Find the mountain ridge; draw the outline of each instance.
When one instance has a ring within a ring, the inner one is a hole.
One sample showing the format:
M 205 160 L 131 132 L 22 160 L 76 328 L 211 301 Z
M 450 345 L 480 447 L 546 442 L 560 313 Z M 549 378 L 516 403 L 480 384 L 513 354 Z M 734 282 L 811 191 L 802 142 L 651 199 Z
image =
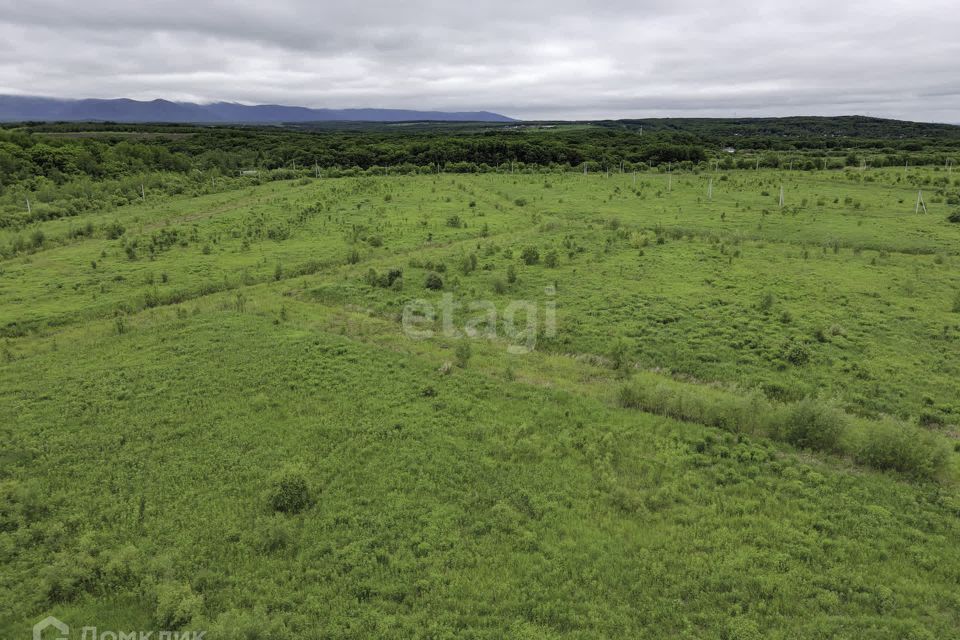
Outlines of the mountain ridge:
M 126 98 L 104 99 L 93 98 L 79 99 L 66 99 L 35 96 L 0 95 L 0 121 L 10 122 L 31 121 L 103 121 L 135 123 L 248 124 L 292 123 L 331 121 L 399 122 L 408 121 L 509 122 L 516 120 L 503 115 L 486 111 L 456 112 L 369 108 L 331 109 L 269 104 L 247 105 L 234 102 L 217 102 L 206 104 L 172 101 L 161 99 L 142 101 Z

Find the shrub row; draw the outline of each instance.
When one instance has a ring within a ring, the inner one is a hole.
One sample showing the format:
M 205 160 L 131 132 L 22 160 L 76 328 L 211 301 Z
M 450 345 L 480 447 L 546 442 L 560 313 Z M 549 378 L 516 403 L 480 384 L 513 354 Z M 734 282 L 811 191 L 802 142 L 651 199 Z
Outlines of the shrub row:
M 948 450 L 943 439 L 913 424 L 894 420 L 872 421 L 863 428 L 856 429 L 853 419 L 831 401 L 807 397 L 797 402 L 785 403 L 772 402 L 758 393 L 736 394 L 709 388 L 690 389 L 679 384 L 663 383 L 645 385 L 634 381 L 621 386 L 617 400 L 621 407 L 635 409 L 733 432 L 764 436 L 787 442 L 799 448 L 829 453 L 848 455 L 858 463 L 880 470 L 894 470 L 919 479 L 933 479 L 939 476 L 949 464 Z

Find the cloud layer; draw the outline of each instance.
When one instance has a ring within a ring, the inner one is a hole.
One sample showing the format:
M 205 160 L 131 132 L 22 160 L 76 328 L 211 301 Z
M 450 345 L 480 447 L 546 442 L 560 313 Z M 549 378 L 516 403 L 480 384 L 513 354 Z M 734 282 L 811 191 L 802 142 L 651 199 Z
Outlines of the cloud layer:
M 960 51 L 960 16 L 953 1 L 936 0 L 849 2 L 709 2 L 687 0 L 634 2 L 614 0 L 599 4 L 561 0 L 512 2 L 439 3 L 422 1 L 330 3 L 295 0 L 189 2 L 182 0 L 146 3 L 93 0 L 84 3 L 44 0 L 0 0 L 0 92 L 65 97 L 120 97 L 291 104 L 332 108 L 365 107 L 496 111 L 520 118 L 592 119 L 665 115 L 688 116 L 860 114 L 960 123 L 960 74 L 955 67 Z

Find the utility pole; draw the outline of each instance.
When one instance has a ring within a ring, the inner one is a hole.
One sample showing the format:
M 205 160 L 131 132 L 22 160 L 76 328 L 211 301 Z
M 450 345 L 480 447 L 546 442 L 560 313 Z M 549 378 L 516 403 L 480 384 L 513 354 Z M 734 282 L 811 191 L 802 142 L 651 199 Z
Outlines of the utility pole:
M 141 198 L 144 202 L 145 200 L 145 193 L 144 186 L 143 182 L 141 182 L 140 187 L 140 192 Z
M 784 206 L 785 199 L 784 198 L 784 187 L 781 183 L 780 189 L 779 200 L 779 207 L 782 209 Z
M 922 195 L 922 190 L 919 190 L 918 193 L 917 201 L 915 210 L 915 214 L 919 213 L 922 208 L 924 214 L 928 213 Z
M 26 207 L 28 212 L 28 216 L 32 214 L 31 205 L 28 197 L 25 198 L 26 202 Z
M 708 201 L 712 201 L 713 181 L 713 180 L 712 176 L 709 180 L 708 185 L 708 189 L 707 193 Z

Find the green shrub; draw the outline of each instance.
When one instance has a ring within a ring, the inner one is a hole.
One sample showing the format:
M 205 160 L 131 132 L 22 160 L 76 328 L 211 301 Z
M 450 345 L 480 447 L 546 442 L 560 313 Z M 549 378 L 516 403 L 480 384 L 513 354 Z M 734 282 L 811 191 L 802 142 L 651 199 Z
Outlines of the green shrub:
M 915 426 L 890 420 L 879 423 L 868 432 L 855 455 L 857 462 L 882 470 L 895 470 L 919 478 L 930 479 L 942 472 L 947 465 L 949 453 L 943 442 L 931 434 Z
M 308 507 L 311 502 L 310 491 L 306 478 L 300 470 L 295 468 L 287 468 L 271 476 L 269 481 L 267 493 L 267 500 L 270 507 L 275 511 L 286 513 L 298 513 Z
M 774 305 L 776 300 L 774 294 L 769 292 L 765 292 L 761 297 L 758 305 L 759 311 L 766 312 L 772 309 Z
M 785 440 L 798 447 L 823 451 L 836 451 L 848 425 L 847 416 L 841 411 L 830 404 L 810 398 L 806 398 L 786 408 L 781 428 Z
M 628 344 L 621 338 L 615 342 L 610 354 L 610 357 L 613 369 L 620 371 L 626 370 L 629 364 L 628 356 L 629 358 Z
M 395 287 L 395 283 L 402 279 L 402 269 L 396 268 L 389 269 L 386 273 L 381 274 L 371 267 L 365 276 L 365 280 L 368 285 L 378 287 L 391 289 Z
M 58 554 L 57 558 L 41 571 L 43 589 L 49 603 L 71 602 L 84 593 L 93 591 L 98 580 L 99 568 L 96 558 L 86 552 Z
M 524 248 L 521 254 L 521 258 L 524 263 L 528 265 L 533 265 L 538 263 L 540 258 L 539 252 L 537 248 L 532 246 L 529 246 Z
M 786 361 L 796 366 L 802 366 L 808 363 L 811 357 L 810 352 L 807 346 L 801 342 L 790 340 L 783 345 L 781 354 Z
M 457 346 L 455 350 L 456 363 L 459 368 L 466 368 L 469 361 L 472 355 L 472 351 L 470 343 L 464 339 Z
M 471 253 L 462 257 L 459 268 L 462 275 L 467 275 L 476 270 L 478 263 L 478 259 L 475 253 Z
M 125 233 L 125 229 L 118 221 L 114 221 L 103 226 L 103 233 L 106 238 L 112 240 L 120 238 Z
M 644 397 L 640 388 L 635 385 L 624 385 L 619 389 L 617 401 L 619 406 L 624 408 L 641 409 L 645 409 Z
M 425 288 L 432 290 L 441 290 L 443 287 L 443 282 L 439 275 L 435 273 L 429 273 L 425 280 Z
M 129 544 L 102 555 L 101 559 L 103 566 L 100 573 L 100 585 L 105 588 L 112 589 L 119 589 L 124 587 L 138 584 L 145 567 L 145 562 L 143 554 L 134 544 Z
M 183 583 L 162 583 L 156 586 L 156 600 L 155 619 L 158 625 L 165 629 L 178 629 L 188 624 L 202 614 L 203 604 L 203 597 L 193 592 L 189 584 Z

